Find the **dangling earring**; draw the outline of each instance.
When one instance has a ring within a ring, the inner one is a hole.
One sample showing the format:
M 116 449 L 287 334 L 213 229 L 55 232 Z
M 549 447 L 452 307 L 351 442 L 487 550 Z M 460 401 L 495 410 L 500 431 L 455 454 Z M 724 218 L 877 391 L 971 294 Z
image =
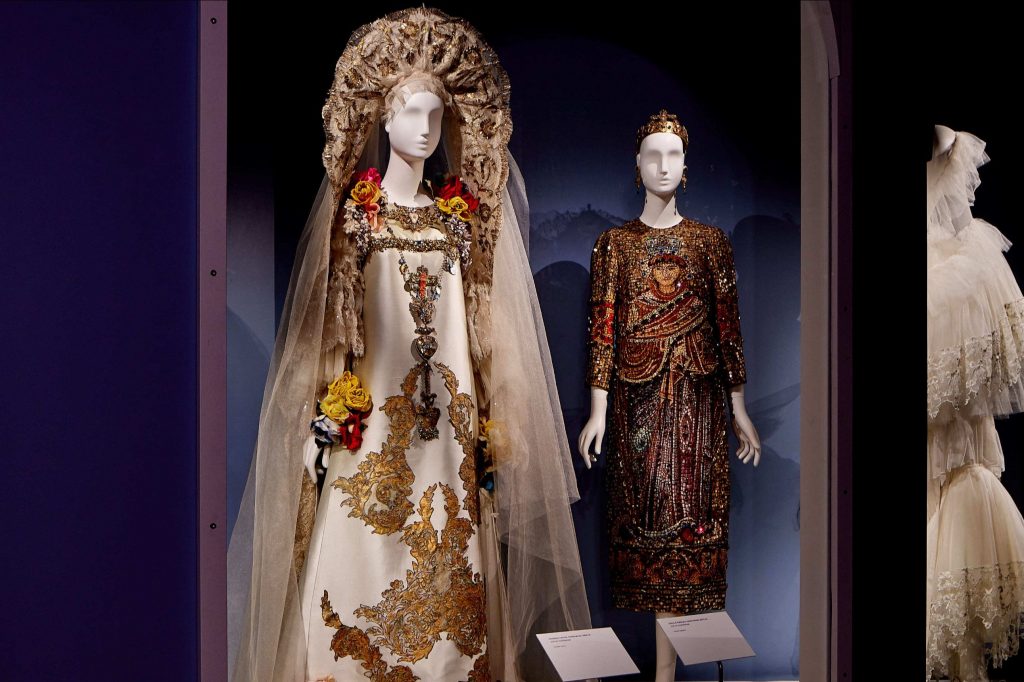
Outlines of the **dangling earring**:
M 686 171 L 688 167 L 684 165 L 683 170 L 681 181 L 682 191 L 684 193 L 686 192 L 687 180 Z
M 635 182 L 637 190 L 637 193 L 639 193 L 642 185 L 642 180 L 640 170 L 638 165 L 635 170 Z

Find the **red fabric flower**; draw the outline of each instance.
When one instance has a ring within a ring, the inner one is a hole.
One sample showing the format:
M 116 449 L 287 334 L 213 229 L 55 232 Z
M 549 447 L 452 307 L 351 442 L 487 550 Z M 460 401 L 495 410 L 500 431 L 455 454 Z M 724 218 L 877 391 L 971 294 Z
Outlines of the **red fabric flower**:
M 357 451 L 361 445 L 362 441 L 362 428 L 363 414 L 351 412 L 342 425 L 342 430 L 343 446 L 347 449 L 353 452 Z
M 445 183 L 439 190 L 439 197 L 444 200 L 447 200 L 455 196 L 462 196 L 462 184 L 461 179 L 457 176 L 452 175 L 448 177 Z
M 382 179 L 378 170 L 374 167 L 371 167 L 357 174 L 356 179 L 358 181 L 369 181 L 379 186 Z
M 462 197 L 466 202 L 469 208 L 469 211 L 475 213 L 479 206 L 479 200 L 474 196 L 467 190 L 466 190 L 462 196 Z

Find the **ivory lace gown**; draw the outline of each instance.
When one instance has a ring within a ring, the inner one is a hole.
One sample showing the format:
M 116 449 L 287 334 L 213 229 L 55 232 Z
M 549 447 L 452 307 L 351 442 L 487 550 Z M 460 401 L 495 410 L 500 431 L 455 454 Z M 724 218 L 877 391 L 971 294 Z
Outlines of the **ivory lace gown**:
M 1024 607 L 1024 518 L 998 479 L 1005 465 L 993 418 L 1022 410 L 1024 394 L 1021 371 L 1024 358 L 1024 298 L 1003 254 L 1011 243 L 992 225 L 971 215 L 974 191 L 980 182 L 977 168 L 988 160 L 981 139 L 959 131 L 949 153 L 928 163 L 928 468 L 928 605 L 927 674 L 940 676 L 955 675 L 964 680 L 985 680 L 987 659 L 998 665 L 1017 652 Z

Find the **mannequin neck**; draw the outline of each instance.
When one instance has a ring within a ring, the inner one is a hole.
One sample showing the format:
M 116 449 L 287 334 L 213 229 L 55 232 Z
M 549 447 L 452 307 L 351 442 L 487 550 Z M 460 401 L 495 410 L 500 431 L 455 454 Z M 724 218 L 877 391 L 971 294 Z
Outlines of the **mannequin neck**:
M 408 159 L 391 150 L 387 170 L 381 182 L 382 189 L 386 192 L 391 203 L 404 206 L 426 206 L 433 203 L 432 199 L 426 194 L 419 190 L 423 180 L 424 166 L 424 159 Z
M 676 201 L 674 192 L 662 196 L 647 189 L 644 208 L 639 218 L 644 223 L 650 227 L 661 229 L 672 227 L 679 223 L 681 218 L 676 209 Z

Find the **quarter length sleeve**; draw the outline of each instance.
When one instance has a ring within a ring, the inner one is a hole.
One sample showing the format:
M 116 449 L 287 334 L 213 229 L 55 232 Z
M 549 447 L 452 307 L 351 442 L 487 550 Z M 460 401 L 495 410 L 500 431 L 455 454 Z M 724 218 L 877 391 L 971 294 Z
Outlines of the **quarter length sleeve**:
M 746 383 L 746 373 L 738 305 L 738 295 L 733 252 L 730 240 L 722 230 L 715 228 L 713 237 L 710 241 L 709 258 L 713 281 L 715 319 L 718 336 L 720 353 L 727 382 L 731 385 Z
M 587 383 L 592 387 L 608 390 L 613 369 L 615 333 L 615 317 L 616 291 L 618 276 L 619 255 L 613 247 L 609 230 L 599 236 L 592 253 L 591 270 L 591 284 L 589 304 L 589 326 Z

